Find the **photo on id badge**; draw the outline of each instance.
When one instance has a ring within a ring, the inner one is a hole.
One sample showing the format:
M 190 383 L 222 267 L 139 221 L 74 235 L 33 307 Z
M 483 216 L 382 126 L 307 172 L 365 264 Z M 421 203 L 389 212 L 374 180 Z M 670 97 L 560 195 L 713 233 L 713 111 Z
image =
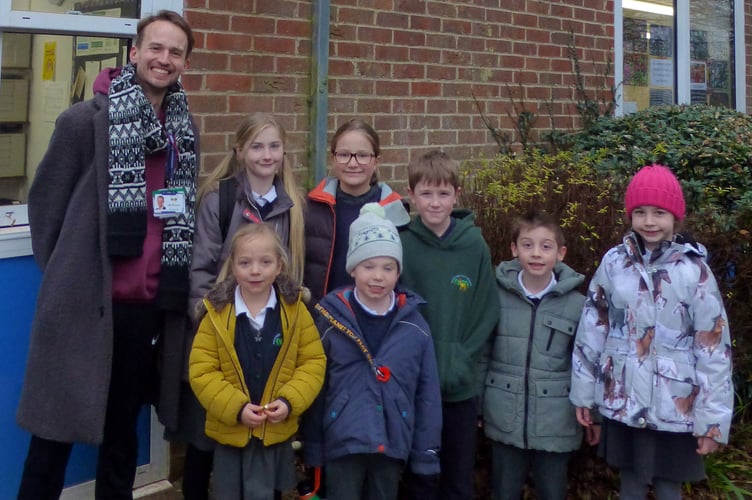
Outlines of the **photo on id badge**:
M 161 189 L 156 190 L 152 193 L 153 209 L 154 216 L 160 218 L 165 218 L 185 213 L 185 191 L 182 189 Z

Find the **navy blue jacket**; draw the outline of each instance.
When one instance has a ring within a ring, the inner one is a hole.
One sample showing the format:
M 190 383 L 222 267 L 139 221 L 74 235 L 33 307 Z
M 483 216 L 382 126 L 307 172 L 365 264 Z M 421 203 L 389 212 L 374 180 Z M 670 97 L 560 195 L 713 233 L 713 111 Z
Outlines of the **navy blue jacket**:
M 441 440 L 441 399 L 435 355 L 428 325 L 416 308 L 424 301 L 414 293 L 405 290 L 397 291 L 397 311 L 377 353 L 365 353 L 368 349 L 349 303 L 353 287 L 345 287 L 327 294 L 316 307 L 314 316 L 327 356 L 327 366 L 324 386 L 318 398 L 305 417 L 304 431 L 306 464 L 314 466 L 351 454 L 382 453 L 392 458 L 406 461 L 415 474 L 438 474 L 440 470 L 438 452 Z

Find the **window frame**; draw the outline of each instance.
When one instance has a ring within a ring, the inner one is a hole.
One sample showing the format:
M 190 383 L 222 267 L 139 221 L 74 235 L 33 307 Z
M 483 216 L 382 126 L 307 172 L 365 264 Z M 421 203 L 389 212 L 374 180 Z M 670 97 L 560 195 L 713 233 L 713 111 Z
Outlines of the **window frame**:
M 131 37 L 135 35 L 138 20 L 146 15 L 162 9 L 168 9 L 181 13 L 183 9 L 183 0 L 141 0 L 139 19 L 127 18 L 113 18 L 75 14 L 26 11 L 12 9 L 12 0 L 0 0 L 0 34 L 4 31 L 32 33 L 44 33 L 56 35 L 83 35 L 117 37 Z

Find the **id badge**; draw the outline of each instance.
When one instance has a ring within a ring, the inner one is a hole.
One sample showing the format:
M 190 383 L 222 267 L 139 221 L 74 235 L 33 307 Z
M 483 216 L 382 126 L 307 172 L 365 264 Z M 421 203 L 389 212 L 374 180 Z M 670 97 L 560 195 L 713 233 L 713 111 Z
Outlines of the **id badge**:
M 158 218 L 167 218 L 179 215 L 184 214 L 186 210 L 186 191 L 182 188 L 176 189 L 161 189 L 153 191 L 152 195 L 153 207 L 153 215 Z

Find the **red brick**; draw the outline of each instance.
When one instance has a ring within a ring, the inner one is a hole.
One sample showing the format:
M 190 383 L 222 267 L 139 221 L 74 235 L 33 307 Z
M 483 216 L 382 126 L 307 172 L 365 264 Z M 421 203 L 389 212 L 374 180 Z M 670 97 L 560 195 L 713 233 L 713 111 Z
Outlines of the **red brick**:
M 441 98 L 435 99 L 428 99 L 426 103 L 426 112 L 429 114 L 434 114 L 457 113 L 457 100 L 447 98 L 445 93 Z M 429 128 L 440 128 L 440 117 L 433 117 L 436 118 L 436 122 L 432 122 L 432 124 Z
M 234 75 L 211 73 L 206 75 L 206 86 L 208 90 L 215 91 L 249 91 L 251 87 L 251 76 L 232 74 Z
M 310 21 L 290 20 L 280 19 L 282 20 L 277 21 L 277 29 L 276 33 L 280 35 L 296 37 L 311 37 L 312 25 Z
M 390 76 L 391 72 L 391 65 L 387 63 L 359 61 L 355 63 L 357 70 L 356 74 L 370 78 L 385 78 Z
M 275 31 L 275 23 L 266 18 L 261 17 L 235 14 L 230 19 L 230 31 L 246 34 L 256 37 L 266 35 L 274 35 Z
M 409 51 L 409 58 L 406 59 L 415 64 L 423 63 L 430 64 L 439 64 L 441 57 L 441 51 L 430 48 L 411 48 Z
M 408 64 L 393 64 L 392 71 L 393 77 L 399 79 L 403 78 L 412 79 L 419 79 L 425 77 L 425 68 L 423 65 L 410 63 Z
M 251 50 L 253 38 L 248 35 L 231 34 L 209 33 L 206 36 L 206 48 L 211 51 L 246 51 Z
M 356 111 L 360 113 L 389 113 L 391 106 L 391 100 L 387 99 L 361 98 L 356 101 Z
M 344 79 L 337 79 L 336 85 L 338 86 L 337 92 L 341 94 L 368 95 L 374 94 L 373 93 L 374 84 L 370 79 Z
M 427 14 L 430 16 L 440 18 L 452 18 L 452 19 L 457 17 L 457 9 L 453 2 L 439 2 L 433 1 L 428 3 L 427 8 Z
M 364 59 L 373 57 L 373 45 L 366 43 L 358 43 L 344 42 L 340 41 L 335 44 L 337 56 L 347 58 L 359 58 Z
M 227 134 L 216 134 L 202 133 L 200 139 L 200 146 L 202 154 L 205 153 L 226 153 L 231 149 L 228 145 Z
M 456 131 L 433 130 L 429 130 L 427 133 L 427 140 L 428 144 L 432 145 L 443 146 L 454 144 L 456 143 L 457 134 Z
M 191 74 L 189 69 L 189 71 L 183 74 L 181 78 L 182 83 L 184 87 L 187 92 L 203 90 L 204 88 L 203 84 L 204 80 L 204 75 L 200 74 Z
M 452 66 L 441 66 L 431 65 L 426 67 L 426 78 L 430 80 L 455 80 L 457 77 L 457 68 Z
M 410 21 L 408 16 L 403 13 L 397 12 L 376 12 L 376 26 L 381 26 L 389 28 L 406 29 L 409 25 Z
M 471 22 L 463 20 L 450 20 L 444 19 L 442 23 L 442 31 L 448 33 L 452 33 L 460 35 L 467 35 L 471 33 L 471 29 L 472 25 Z
M 416 30 L 437 32 L 441 31 L 441 19 L 437 17 L 420 16 L 416 15 L 411 15 L 409 19 L 409 29 Z
M 347 23 L 357 25 L 375 25 L 375 17 L 376 13 L 373 11 L 360 8 L 338 8 L 332 12 L 335 15 L 331 18 L 339 23 Z
M 295 1 L 281 0 L 255 0 L 255 13 L 265 17 L 269 16 L 290 17 L 296 18 L 299 3 Z M 243 12 L 242 8 L 237 11 Z M 247 9 L 247 3 L 245 8 Z
M 387 114 L 385 115 L 376 115 L 372 124 L 375 130 L 392 130 L 407 129 L 408 119 L 407 115 L 401 114 Z
M 278 74 L 276 75 L 251 76 L 251 82 L 252 80 L 250 91 L 252 92 L 265 93 L 277 93 L 290 92 L 295 89 L 295 79 Z
M 485 47 L 485 40 L 481 38 L 471 37 L 458 37 L 457 46 L 458 49 L 464 51 L 477 51 L 475 52 L 483 51 Z
M 311 67 L 311 62 L 310 58 L 296 57 L 286 57 L 280 56 L 276 58 L 276 71 L 288 74 L 303 74 L 310 75 Z
M 256 74 L 261 73 L 270 73 L 274 71 L 275 65 L 275 58 L 270 55 L 261 55 L 252 53 L 249 55 L 242 55 L 234 54 L 229 58 L 230 68 L 233 72 L 246 73 L 252 73 Z
M 426 36 L 426 47 L 433 48 L 438 48 L 457 49 L 457 37 L 453 36 L 449 36 L 445 34 L 435 34 L 427 33 Z
M 354 109 L 355 100 L 350 97 L 329 96 L 329 109 L 330 113 L 352 113 Z
M 441 64 L 462 65 L 466 65 L 470 64 L 470 54 L 463 51 L 459 51 L 443 50 L 441 53 Z
M 415 31 L 394 31 L 394 43 L 397 45 L 406 45 L 412 47 L 422 47 L 426 45 L 426 35 L 423 33 Z
M 240 95 L 229 95 L 228 97 L 230 113 L 246 113 L 252 110 L 257 111 L 272 112 L 272 101 L 265 96 L 262 98 L 257 95 L 247 94 L 242 94 Z
M 329 59 L 329 74 L 333 76 L 350 75 L 354 74 L 355 65 L 355 61 L 339 59 Z
M 393 100 L 393 113 L 416 114 L 421 114 L 426 112 L 425 100 L 408 97 L 398 97 Z
M 537 16 L 525 13 L 524 12 L 515 12 L 513 15 L 513 25 L 520 27 L 537 27 Z
M 390 44 L 392 40 L 393 31 L 388 29 L 369 27 L 359 27 L 357 31 L 357 39 L 362 42 L 377 44 Z
M 283 53 L 286 54 L 294 54 L 296 46 L 295 41 L 292 39 L 277 37 L 273 38 L 269 37 L 254 37 L 253 47 L 255 51 L 262 52 L 267 52 L 277 54 Z
M 374 58 L 377 60 L 384 61 L 386 60 L 391 61 L 404 61 L 408 60 L 408 53 L 410 49 L 406 47 L 384 46 L 375 46 Z
M 395 10 L 406 13 L 426 14 L 426 0 L 395 0 Z
M 381 96 L 394 96 L 403 97 L 409 95 L 410 86 L 409 82 L 401 81 L 390 80 L 375 81 L 375 94 Z
M 220 112 L 225 112 L 228 110 L 226 97 L 210 94 L 206 94 L 188 93 L 189 110 L 194 114 Z
M 426 140 L 426 132 L 422 131 L 402 130 L 394 131 L 392 144 L 404 146 L 417 146 L 424 145 Z
M 441 84 L 432 82 L 413 82 L 411 85 L 411 96 L 436 96 L 441 95 Z
M 440 127 L 440 117 L 423 114 L 413 114 L 409 116 L 409 123 L 408 127 L 413 130 L 418 129 L 434 129 Z
M 198 13 L 194 11 L 187 11 L 185 17 L 193 30 L 212 30 L 229 31 L 229 19 L 227 15 L 223 14 L 215 14 L 207 12 Z
M 213 52 L 211 53 L 203 51 L 193 51 L 189 60 L 189 68 L 195 71 L 224 71 L 228 70 L 229 57 L 227 55 Z

